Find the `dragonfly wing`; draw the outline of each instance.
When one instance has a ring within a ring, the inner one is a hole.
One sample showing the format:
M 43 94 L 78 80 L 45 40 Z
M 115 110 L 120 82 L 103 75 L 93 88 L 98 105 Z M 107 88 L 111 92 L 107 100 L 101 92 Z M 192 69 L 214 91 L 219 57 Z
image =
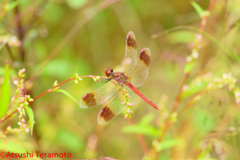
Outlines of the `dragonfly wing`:
M 130 100 L 132 100 L 135 94 L 134 94 L 133 90 L 128 87 L 125 87 L 125 88 L 127 92 L 130 96 Z
M 138 58 L 137 64 L 135 68 L 133 70 L 129 76 L 131 79 L 131 83 L 134 85 L 132 86 L 138 87 L 142 86 L 142 85 L 146 79 L 148 75 L 149 69 L 150 60 L 151 54 L 149 49 L 147 48 L 143 48 L 145 49 L 142 49 Z
M 133 32 L 131 31 L 129 32 L 128 33 L 126 39 L 126 45 L 125 54 L 124 58 L 122 62 L 123 70 L 124 71 L 127 76 L 128 74 L 133 68 L 136 65 L 137 61 L 137 45 L 135 36 Z
M 108 102 L 104 104 L 104 108 L 99 112 L 98 119 L 98 123 L 100 124 L 104 124 L 109 121 L 123 111 L 126 107 L 125 105 L 121 104 L 121 102 L 124 102 L 126 100 L 124 96 L 122 95 L 124 94 L 121 89 L 119 89 L 112 98 Z M 134 95 L 132 90 L 127 87 L 126 88 L 126 89 L 129 95 L 131 96 L 130 99 L 132 99 L 133 95 Z
M 79 102 L 80 107 L 83 108 L 90 108 L 96 106 L 105 102 L 113 96 L 117 91 L 119 87 L 118 86 L 117 82 L 113 80 L 110 81 L 105 84 L 105 85 L 98 89 L 84 95 Z

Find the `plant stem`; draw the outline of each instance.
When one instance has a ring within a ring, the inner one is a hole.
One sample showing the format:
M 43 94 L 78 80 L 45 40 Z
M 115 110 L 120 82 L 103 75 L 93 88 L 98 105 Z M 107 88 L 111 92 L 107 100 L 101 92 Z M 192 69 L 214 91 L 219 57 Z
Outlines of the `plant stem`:
M 190 73 L 186 73 L 184 77 L 183 81 L 180 87 L 177 95 L 174 102 L 171 112 L 171 114 L 175 112 L 181 100 L 183 86 L 186 84 L 189 77 Z
M 0 124 L 5 121 L 5 120 L 9 118 L 18 111 L 17 109 L 15 110 L 11 113 L 2 119 L 2 121 L 0 118 Z
M 186 73 L 185 72 L 184 78 L 181 84 L 178 92 L 174 102 L 171 110 L 170 115 L 176 111 L 178 107 L 180 102 L 181 102 L 182 91 L 183 87 L 187 82 L 190 74 L 190 72 Z M 159 144 L 160 143 L 161 143 L 168 129 L 171 125 L 172 124 L 171 117 L 172 116 L 169 116 L 166 121 L 157 140 Z M 152 148 L 147 154 L 147 156 L 152 157 L 150 158 L 156 159 L 157 156 L 159 156 L 160 152 L 155 150 L 155 149 L 153 146 Z M 200 34 L 202 33 L 206 25 L 208 18 L 208 16 L 203 16 L 201 22 L 200 31 L 199 35 Z M 208 10 L 209 14 L 211 10 L 214 2 L 214 0 L 210 0 L 208 8 L 207 12 Z M 192 104 L 192 99 L 187 105 L 187 107 Z
M 14 61 L 15 63 L 15 59 L 12 52 L 10 47 L 8 43 L 5 44 L 7 45 L 5 45 L 9 54 L 13 64 Z
M 17 18 L 15 18 L 17 25 L 17 31 L 19 38 L 21 42 L 21 44 L 19 48 L 19 50 L 21 57 L 22 62 L 24 62 L 25 56 L 25 52 L 23 46 L 24 35 L 24 31 L 22 27 L 21 20 L 21 15 L 19 11 L 19 5 L 18 5 L 14 8 L 15 12 L 15 17 Z M 14 0 L 16 1 L 18 0 Z
M 73 77 L 69 79 L 63 82 L 62 82 L 54 87 L 41 94 L 33 99 L 34 101 L 39 98 L 46 94 L 51 92 L 56 88 L 60 86 L 60 85 L 65 83 L 69 81 L 75 79 Z M 30 101 L 29 103 L 31 103 Z
M 52 88 L 51 88 L 45 92 L 41 94 L 33 99 L 34 101 L 28 102 L 30 103 L 34 102 L 35 100 L 39 98 L 48 93 L 52 92 L 54 89 L 67 82 L 75 79 L 76 78 L 72 77 L 71 78 L 60 83 Z M 15 110 L 11 113 L 3 118 L 2 121 L 0 118 L 0 124 L 4 121 L 9 118 L 18 111 L 17 109 Z M 87 76 L 82 76 L 79 78 L 92 78 L 97 77 L 97 76 L 89 75 Z M 105 79 L 108 77 L 103 76 L 99 76 L 101 78 Z

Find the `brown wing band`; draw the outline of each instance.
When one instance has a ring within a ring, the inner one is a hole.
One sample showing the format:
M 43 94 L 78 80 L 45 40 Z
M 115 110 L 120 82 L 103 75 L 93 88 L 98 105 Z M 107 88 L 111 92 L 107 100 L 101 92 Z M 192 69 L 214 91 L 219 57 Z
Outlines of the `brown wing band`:
M 104 119 L 106 122 L 112 119 L 115 115 L 108 107 L 107 105 L 106 107 L 105 107 L 101 110 L 100 117 L 104 118 Z
M 150 56 L 146 53 L 145 49 L 143 49 L 140 54 L 140 60 L 142 60 L 148 67 L 150 63 Z
M 84 101 L 88 107 L 92 107 L 96 106 L 96 101 L 94 97 L 94 94 L 90 93 L 87 94 L 82 97 L 83 102 Z
M 126 38 L 127 42 L 127 46 L 132 47 L 136 49 L 137 48 L 137 44 L 135 39 L 132 37 L 131 36 L 129 33 L 127 36 L 127 40 Z

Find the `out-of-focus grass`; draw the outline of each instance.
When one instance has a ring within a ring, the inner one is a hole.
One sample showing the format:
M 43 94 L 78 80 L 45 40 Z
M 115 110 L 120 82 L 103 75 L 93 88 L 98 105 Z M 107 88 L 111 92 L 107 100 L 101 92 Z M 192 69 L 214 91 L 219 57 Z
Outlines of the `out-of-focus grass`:
M 104 75 L 104 70 L 109 67 L 115 67 L 120 64 L 124 56 L 126 35 L 128 31 L 133 31 L 136 35 L 138 46 L 138 52 L 145 47 L 150 48 L 152 56 L 149 75 L 143 86 L 139 89 L 143 94 L 156 104 L 160 104 L 162 95 L 167 95 L 165 110 L 170 109 L 178 91 L 184 75 L 184 67 L 186 57 L 190 54 L 191 48 L 189 43 L 193 40 L 194 32 L 184 29 L 180 29 L 164 35 L 164 31 L 181 26 L 192 26 L 199 29 L 200 23 L 200 18 L 192 6 L 189 0 L 173 1 L 137 0 L 127 0 L 115 3 L 97 14 L 78 31 L 74 36 L 44 68 L 33 84 L 30 96 L 35 97 L 52 87 L 54 80 L 63 81 L 73 76 L 76 66 L 79 76 L 90 75 Z M 130 124 L 120 114 L 105 126 L 99 126 L 97 122 L 97 116 L 101 106 L 89 109 L 82 109 L 74 102 L 63 94 L 54 92 L 42 97 L 31 104 L 35 117 L 33 136 L 27 135 L 11 135 L 6 139 L 22 146 L 28 151 L 37 150 L 44 153 L 51 152 L 68 152 L 72 154 L 72 158 L 113 157 L 117 159 L 141 159 L 144 155 L 135 134 L 122 132 L 123 128 Z M 221 159 L 222 154 L 232 159 L 238 159 L 240 155 L 236 150 L 239 146 L 239 135 L 230 135 L 227 131 L 231 127 L 239 131 L 239 107 L 234 101 L 234 95 L 223 89 L 206 92 L 201 100 L 184 112 L 168 131 L 160 159 L 177 159 L 196 158 L 210 154 L 212 158 Z M 22 24 L 26 30 L 25 36 L 24 47 L 26 54 L 26 60 L 22 65 L 17 47 L 10 47 L 18 63 L 13 65 L 18 69 L 25 66 L 27 70 L 27 78 L 31 76 L 59 43 L 83 16 L 87 13 L 91 14 L 100 2 L 92 1 L 63 0 L 41 1 L 19 0 L 19 5 Z M 238 34 L 240 13 L 238 8 L 239 4 L 238 0 L 228 1 L 216 0 L 204 32 L 215 38 L 217 44 L 208 37 L 203 36 L 201 47 L 199 51 L 199 59 L 190 76 L 189 82 L 199 75 L 209 72 L 216 76 L 231 72 L 234 77 L 239 79 L 239 38 Z M 134 107 L 133 120 L 138 124 L 149 112 L 155 117 L 150 124 L 158 129 L 164 115 L 150 106 L 137 96 L 133 98 Z M 85 94 L 100 87 L 104 83 L 97 83 L 90 79 L 85 78 L 79 83 L 69 82 L 61 86 L 79 100 Z M 13 11 L 9 11 L 4 14 L 0 24 L 0 35 L 16 35 L 16 26 L 15 15 Z M 0 63 L 3 68 L 5 59 L 10 59 L 7 51 L 4 46 L 0 51 Z M 144 135 L 145 142 L 149 148 L 156 137 Z M 197 1 L 203 9 L 207 9 L 209 0 Z M 184 106 L 188 99 L 184 99 L 180 107 Z M 0 2 L 1 9 L 5 2 Z M 156 33 L 160 36 L 152 38 Z M 16 117 L 12 123 L 17 123 Z

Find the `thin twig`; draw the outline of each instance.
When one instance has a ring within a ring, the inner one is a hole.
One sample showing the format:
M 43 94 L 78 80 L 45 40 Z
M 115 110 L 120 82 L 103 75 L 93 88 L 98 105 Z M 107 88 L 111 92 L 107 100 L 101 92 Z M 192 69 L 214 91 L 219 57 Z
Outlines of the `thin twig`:
M 86 76 L 81 76 L 81 78 L 93 78 L 98 77 L 93 75 L 88 75 Z M 104 79 L 108 79 L 110 77 L 100 76 L 99 77 Z
M 21 20 L 21 15 L 19 11 L 19 5 L 18 5 L 14 8 L 15 14 L 16 20 L 15 18 L 17 25 L 17 31 L 19 38 L 20 42 L 21 40 L 21 46 L 20 44 L 19 50 L 21 57 L 22 62 L 24 62 L 25 56 L 25 52 L 23 46 L 24 35 L 24 31 L 22 27 Z M 14 0 L 16 1 L 18 0 Z
M 183 86 L 186 84 L 189 77 L 190 73 L 186 73 L 184 77 L 183 81 L 179 89 L 178 93 L 176 97 L 172 108 L 171 113 L 174 113 L 176 110 L 181 100 Z
M 208 18 L 208 16 L 204 16 L 202 19 L 201 23 L 200 30 L 203 31 L 206 25 Z M 207 10 L 209 13 L 210 14 L 214 1 L 215 0 L 210 0 L 208 8 L 208 10 Z
M 57 85 L 43 93 L 33 99 L 34 101 L 39 98 L 46 94 L 51 92 L 56 88 L 60 86 L 62 84 L 74 79 L 73 77 Z
M 12 52 L 10 47 L 8 43 L 5 44 L 5 45 L 9 54 L 12 61 L 13 64 L 15 61 L 15 59 Z
M 51 92 L 55 90 L 54 89 L 59 87 L 61 85 L 67 82 L 76 79 L 73 77 L 69 78 L 71 79 L 66 80 L 51 88 L 45 92 L 41 94 L 33 99 L 34 101 L 28 102 L 30 103 L 34 102 L 35 100 L 41 97 L 46 94 Z M 2 121 L 0 118 L 0 124 L 7 119 L 11 117 L 11 115 L 15 114 L 18 110 L 17 109 L 15 110 L 11 113 L 2 119 Z M 89 75 L 87 76 L 82 76 L 79 78 L 93 78 L 97 77 L 97 76 Z M 103 76 L 99 76 L 101 78 L 105 79 L 108 77 Z
M 2 119 L 2 121 L 0 118 L 0 124 L 9 118 L 18 111 L 17 109 L 15 110 L 11 113 Z

